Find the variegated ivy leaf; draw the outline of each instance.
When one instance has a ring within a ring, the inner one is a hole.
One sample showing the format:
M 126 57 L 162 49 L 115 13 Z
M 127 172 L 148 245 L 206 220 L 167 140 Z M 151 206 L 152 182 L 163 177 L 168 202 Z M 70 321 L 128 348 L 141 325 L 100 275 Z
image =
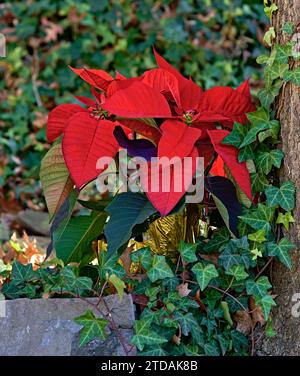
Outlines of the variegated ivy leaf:
M 246 290 L 248 295 L 252 295 L 255 297 L 261 298 L 265 296 L 272 287 L 268 279 L 269 278 L 265 276 L 261 276 L 263 277 L 260 277 L 255 281 L 251 279 L 246 281 Z
M 101 318 L 97 318 L 91 310 L 87 310 L 85 314 L 75 318 L 75 322 L 83 327 L 80 331 L 79 346 L 83 346 L 91 341 L 96 338 L 104 339 L 107 337 L 106 328 L 108 324 L 108 320 Z
M 267 240 L 265 236 L 266 232 L 264 229 L 261 229 L 254 233 L 248 235 L 248 239 L 254 242 L 261 243 L 265 242 Z
M 267 198 L 267 205 L 270 207 L 274 207 L 279 206 L 283 209 L 287 211 L 288 211 L 292 210 L 295 206 L 295 187 L 293 183 L 294 182 L 288 181 L 283 184 L 282 184 L 280 188 L 274 186 L 270 186 L 266 189 L 265 193 Z
M 165 256 L 162 256 L 155 254 L 152 259 L 152 263 L 150 268 L 147 272 L 147 274 L 152 283 L 160 279 L 170 278 L 174 276 L 174 275 L 170 267 L 167 263 L 165 259 Z
M 267 247 L 268 253 L 269 256 L 273 256 L 278 257 L 279 260 L 286 266 L 290 269 L 292 265 L 291 257 L 290 256 L 289 252 L 296 247 L 287 239 L 285 238 L 282 238 L 278 244 L 277 244 L 273 242 L 268 243 Z
M 284 214 L 283 213 L 279 213 L 278 217 L 276 221 L 276 224 L 283 224 L 286 230 L 289 230 L 290 223 L 295 223 L 295 220 L 291 213 L 292 212 L 288 212 Z
M 181 240 L 179 246 L 179 252 L 181 256 L 183 261 L 186 263 L 191 263 L 197 261 L 196 251 L 197 247 L 197 244 L 195 244 L 185 243 L 185 242 Z
M 272 46 L 272 40 L 275 39 L 276 35 L 274 27 L 270 27 L 268 31 L 265 34 L 263 39 L 266 44 L 270 47 Z
M 136 345 L 139 350 L 143 350 L 145 345 L 156 346 L 168 342 L 168 340 L 157 333 L 151 328 L 151 320 L 152 322 L 151 315 L 150 317 L 136 321 L 134 325 L 135 333 L 135 334 L 132 339 L 132 344 Z
M 270 230 L 271 227 L 270 224 L 273 220 L 275 208 L 269 207 L 261 203 L 259 203 L 257 207 L 248 211 L 247 213 L 241 216 L 240 215 L 241 220 L 256 230 L 264 229 L 266 232 Z
M 282 30 L 288 34 L 288 35 L 292 35 L 294 31 L 294 24 L 291 22 L 286 22 L 283 27 Z
M 233 265 L 230 269 L 226 271 L 226 274 L 233 276 L 237 281 L 240 281 L 245 279 L 249 276 L 247 272 L 245 270 L 243 266 L 239 264 L 240 265 Z
M 283 77 L 283 78 L 286 82 L 290 82 L 289 81 L 298 86 L 300 86 L 300 67 L 298 67 L 292 70 L 286 71 Z
M 268 320 L 270 312 L 273 306 L 276 306 L 276 304 L 274 300 L 271 295 L 267 294 L 266 295 L 260 298 L 255 298 L 255 304 L 261 307 L 265 320 Z
M 275 168 L 280 168 L 284 154 L 281 150 L 277 149 L 269 151 L 261 152 L 258 153 L 256 161 L 256 165 L 257 169 L 267 175 L 269 174 L 273 166 L 277 167 Z
M 195 265 L 192 269 L 196 277 L 198 283 L 202 291 L 206 288 L 209 283 L 213 278 L 218 277 L 218 273 L 214 265 L 212 264 L 204 265 L 204 264 L 200 262 Z
M 283 64 L 277 61 L 273 64 L 273 65 L 266 68 L 265 73 L 266 75 L 270 76 L 270 79 L 273 80 L 280 78 L 283 78 L 284 74 L 288 71 L 289 67 L 288 63 Z M 277 57 L 278 53 L 276 56 Z

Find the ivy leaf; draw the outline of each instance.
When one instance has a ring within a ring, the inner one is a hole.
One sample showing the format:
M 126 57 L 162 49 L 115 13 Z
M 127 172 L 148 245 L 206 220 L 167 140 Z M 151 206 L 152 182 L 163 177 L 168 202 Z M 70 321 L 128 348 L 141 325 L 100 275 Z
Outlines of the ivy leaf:
M 240 149 L 238 157 L 238 161 L 241 163 L 245 161 L 252 160 L 256 159 L 255 158 L 255 155 L 253 145 L 247 145 L 247 146 Z
M 152 259 L 152 263 L 150 268 L 147 272 L 147 274 L 152 283 L 160 279 L 170 278 L 174 276 L 174 275 L 170 267 L 165 260 L 165 256 L 161 256 L 156 254 L 155 253 Z
M 197 261 L 196 251 L 197 247 L 197 244 L 195 244 L 185 243 L 185 242 L 181 240 L 179 244 L 179 253 L 181 254 L 182 260 L 186 263 L 191 263 Z
M 12 279 L 16 285 L 17 284 L 31 281 L 38 278 L 38 277 L 32 268 L 32 264 L 30 264 L 24 265 L 17 261 L 13 261 L 12 272 Z
M 278 244 L 271 242 L 267 244 L 268 255 L 271 256 L 275 256 L 286 266 L 290 269 L 291 269 L 292 263 L 289 253 L 291 250 L 295 248 L 294 244 L 293 244 L 286 238 L 284 238 L 280 240 Z
M 267 198 L 267 205 L 270 207 L 276 207 L 277 205 L 284 209 L 284 210 L 288 211 L 292 210 L 295 206 L 295 187 L 293 183 L 294 182 L 288 181 L 283 184 L 282 184 L 280 188 L 274 186 L 270 186 L 266 189 L 265 193 Z
M 292 43 L 288 43 L 285 45 L 277 44 L 275 45 L 276 53 L 276 62 L 280 64 L 287 64 L 288 62 L 289 57 L 292 56 Z
M 260 171 L 267 175 L 269 174 L 273 166 L 277 167 L 275 168 L 280 168 L 284 154 L 281 150 L 277 149 L 274 150 L 266 152 L 259 152 L 257 156 L 256 162 L 256 166 L 258 169 Z
M 165 338 L 164 338 L 151 329 L 151 318 L 146 318 L 148 319 L 141 319 L 137 321 L 135 321 L 134 326 L 134 330 L 135 334 L 130 342 L 138 347 L 137 348 L 141 351 L 143 350 L 145 345 L 151 345 L 149 346 L 159 345 L 167 342 L 169 341 Z
M 260 298 L 255 298 L 255 304 L 261 307 L 265 320 L 268 320 L 270 312 L 273 306 L 276 306 L 276 304 L 274 300 L 271 295 L 268 294 Z
M 215 232 L 211 240 L 209 240 L 209 242 L 205 244 L 204 249 L 204 251 L 208 252 L 212 252 L 216 251 L 220 249 L 227 243 L 230 238 L 229 232 L 226 227 L 225 227 Z
M 192 270 L 194 273 L 196 277 L 198 283 L 202 291 L 206 288 L 209 283 L 213 278 L 218 277 L 218 273 L 214 265 L 212 264 L 204 265 L 204 264 L 200 262 L 193 266 Z
M 270 137 L 275 140 L 277 140 L 280 129 L 280 125 L 279 121 L 275 120 L 274 119 L 271 123 L 270 121 L 270 129 L 267 130 L 259 133 L 258 135 L 258 139 L 261 144 L 265 139 L 266 139 Z
M 266 231 L 263 229 L 261 229 L 254 233 L 248 235 L 248 239 L 254 242 L 261 243 L 265 242 L 267 240 L 265 236 L 266 235 Z
M 107 215 L 103 212 L 92 212 L 90 216 L 80 216 L 73 218 L 71 218 L 59 240 L 55 243 L 56 252 L 57 256 L 64 261 L 65 264 L 72 262 L 80 262 L 88 250 L 92 253 L 90 246 L 91 242 L 100 235 L 105 223 Z
M 234 265 L 227 270 L 226 273 L 227 275 L 231 275 L 232 276 L 238 281 L 244 280 L 245 279 L 249 276 L 247 272 L 245 270 L 243 266 L 239 264 L 240 265 Z
M 82 346 L 88 343 L 94 339 L 98 337 L 101 339 L 105 339 L 107 337 L 106 328 L 108 324 L 108 320 L 101 318 L 97 318 L 91 310 L 87 310 L 85 314 L 81 316 L 75 318 L 74 321 L 78 324 L 84 326 L 80 331 L 80 335 L 79 346 Z
M 270 128 L 270 125 L 267 123 L 261 123 L 253 127 L 249 130 L 240 146 L 240 148 L 244 147 L 256 141 L 258 133 L 262 131 L 264 131 Z
M 156 212 L 156 210 L 145 195 L 139 193 L 129 192 L 118 194 L 111 203 L 107 206 L 106 210 L 109 214 L 110 218 L 106 226 L 104 231 L 108 244 L 108 254 L 111 255 L 119 249 L 122 245 L 126 244 L 131 237 L 134 226 L 144 223 L 150 216 Z
M 283 224 L 283 225 L 287 231 L 288 229 L 289 231 L 289 227 L 290 223 L 295 223 L 295 220 L 291 213 L 292 212 L 288 212 L 284 214 L 283 213 L 279 213 L 278 217 L 276 221 L 276 224 Z
M 268 31 L 265 34 L 263 39 L 264 41 L 267 45 L 267 46 L 272 47 L 272 40 L 275 39 L 276 35 L 274 27 L 270 27 Z
M 285 22 L 284 26 L 283 26 L 282 30 L 287 33 L 287 34 L 291 36 L 294 32 L 294 24 L 291 22 Z
M 273 13 L 277 11 L 278 9 L 277 5 L 273 3 L 269 6 L 265 6 L 264 9 L 264 11 L 267 17 L 270 19 L 272 18 Z
M 233 129 L 228 136 L 225 137 L 222 142 L 223 144 L 232 145 L 236 147 L 237 149 L 240 146 L 247 132 L 247 126 L 246 126 L 243 124 L 238 123 L 234 123 L 233 128 Z
M 151 267 L 152 259 L 152 253 L 149 247 L 144 247 L 146 248 L 140 248 L 140 249 L 136 251 L 131 253 L 131 258 L 132 262 L 134 262 L 141 263 L 142 267 L 146 270 L 147 270 Z
M 248 295 L 252 295 L 255 297 L 261 298 L 265 296 L 267 293 L 272 287 L 267 277 L 266 276 L 262 276 L 257 279 L 257 281 L 255 281 L 251 279 L 246 281 L 246 290 Z
M 243 350 L 247 349 L 249 345 L 247 337 L 240 332 L 236 330 L 232 330 L 230 334 L 231 335 L 232 343 L 234 350 L 239 353 Z
M 288 71 L 289 67 L 288 63 L 282 64 L 280 62 L 276 61 L 273 65 L 266 68 L 265 73 L 265 74 L 269 75 L 272 80 L 274 80 L 278 78 L 283 78 L 284 74 Z
M 138 354 L 141 356 L 155 356 L 153 357 L 167 356 L 168 354 L 160 347 L 153 347 L 155 348 L 150 348 L 143 351 Z
M 123 298 L 124 292 L 125 287 L 126 287 L 124 282 L 115 274 L 113 274 L 109 276 L 109 281 L 116 289 L 120 300 L 124 299 Z
M 284 81 L 288 82 L 290 81 L 294 84 L 298 86 L 300 86 L 300 67 L 299 67 L 292 70 L 286 71 L 283 77 Z
M 262 252 L 262 251 L 257 248 L 255 248 L 250 251 L 250 252 L 253 256 L 252 255 L 252 260 L 257 260 L 258 257 L 263 257 Z
M 179 311 L 178 310 L 175 314 L 175 319 L 179 321 L 181 328 L 182 332 L 186 337 L 193 329 L 197 330 L 202 333 L 202 330 L 199 325 L 193 314 L 190 312 L 183 314 Z
M 248 211 L 248 213 L 244 215 L 240 216 L 240 219 L 254 229 L 257 230 L 263 229 L 267 232 L 271 230 L 270 222 L 271 224 L 274 214 L 274 208 L 268 207 L 266 205 L 259 203 L 257 207 L 257 208 Z
M 250 173 L 251 179 L 251 189 L 254 194 L 258 192 L 262 192 L 263 191 L 269 186 L 269 182 L 265 175 L 261 173 L 252 173 L 251 175 Z
M 78 293 L 91 290 L 92 288 L 93 283 L 91 278 L 87 277 L 77 277 L 74 272 L 72 267 L 68 265 L 64 268 L 62 270 L 60 274 L 60 278 L 58 282 L 52 289 L 52 291 L 62 291 L 71 293 L 72 292 Z

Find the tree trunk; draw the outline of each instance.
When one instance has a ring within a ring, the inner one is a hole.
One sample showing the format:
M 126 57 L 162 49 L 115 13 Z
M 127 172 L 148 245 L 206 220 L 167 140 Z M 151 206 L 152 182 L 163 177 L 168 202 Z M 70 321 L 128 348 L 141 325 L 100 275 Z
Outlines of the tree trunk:
M 292 300 L 293 295 L 300 292 L 300 192 L 300 88 L 294 85 L 289 83 L 282 90 L 277 105 L 277 110 L 278 118 L 281 123 L 282 147 L 285 154 L 284 165 L 281 171 L 281 180 L 284 181 L 290 180 L 294 182 L 297 190 L 296 199 L 297 205 L 294 212 L 295 222 L 288 236 L 292 242 L 296 245 L 296 250 L 292 252 L 292 259 L 293 265 L 291 271 L 278 262 L 274 266 L 271 274 L 271 278 L 274 288 L 274 293 L 278 296 L 276 300 L 277 306 L 273 313 L 274 327 L 278 335 L 271 339 L 265 339 L 261 348 L 263 354 L 276 355 L 300 355 L 300 318 L 293 317 L 292 312 L 292 307 L 296 304 Z M 282 44 L 286 43 L 290 40 L 291 36 L 281 30 L 286 21 L 292 22 L 295 26 L 295 33 L 300 32 L 300 28 L 296 29 L 300 21 L 300 0 L 276 0 L 275 2 L 278 7 L 278 11 L 274 14 L 272 22 L 276 33 L 276 42 Z M 299 66 L 299 62 L 290 64 L 294 67 Z

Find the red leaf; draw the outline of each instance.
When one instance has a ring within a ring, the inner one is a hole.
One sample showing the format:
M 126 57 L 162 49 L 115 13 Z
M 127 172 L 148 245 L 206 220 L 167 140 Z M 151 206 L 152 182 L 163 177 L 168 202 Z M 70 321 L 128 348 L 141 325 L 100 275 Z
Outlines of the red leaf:
M 118 116 L 136 118 L 156 118 L 171 117 L 171 112 L 169 106 L 165 98 L 159 91 L 144 84 L 142 82 L 136 81 L 126 88 L 119 90 L 104 103 L 102 107 L 106 110 Z
M 197 117 L 197 121 L 216 122 L 220 122 L 226 125 L 231 125 L 232 127 L 233 122 L 246 123 L 247 121 L 246 113 L 254 111 L 255 108 L 251 101 L 251 97 L 242 94 L 239 90 L 235 90 L 229 87 L 214 87 L 204 92 L 201 99 L 201 102 L 198 108 L 199 114 Z
M 165 70 L 159 68 L 155 69 L 149 70 L 144 73 L 142 77 L 142 82 L 157 90 L 161 93 L 167 96 L 172 98 L 176 103 L 178 107 L 181 107 L 180 100 L 180 96 L 178 84 L 178 80 L 169 72 Z
M 75 73 L 81 77 L 84 81 L 93 86 L 101 90 L 102 90 L 106 91 L 109 85 L 114 79 L 106 72 L 104 70 L 94 69 L 78 68 L 80 69 L 70 67 L 74 73 Z
M 74 96 L 77 100 L 89 107 L 94 107 L 95 105 L 95 100 L 92 99 L 84 96 Z
M 230 145 L 226 145 L 222 144 L 222 140 L 231 132 L 224 130 L 209 130 L 208 133 L 213 144 L 215 150 L 223 160 L 226 165 L 231 173 L 236 182 L 249 199 L 252 200 L 251 185 L 250 176 L 246 166 L 246 162 L 240 163 L 238 161 L 238 149 Z
M 249 98 L 251 98 L 250 88 L 249 83 L 249 79 L 247 79 L 247 80 L 243 82 L 240 86 L 236 88 L 236 92 L 237 91 L 246 96 Z
M 191 183 L 197 167 L 196 158 L 198 155 L 197 148 L 194 147 L 191 154 L 187 156 L 192 158 L 191 168 L 184 168 L 182 160 L 174 164 L 171 164 L 169 168 L 165 166 L 160 165 L 160 161 L 147 163 L 146 166 L 141 165 L 140 174 L 142 186 L 147 196 L 155 208 L 160 212 L 161 216 L 165 216 L 169 214 L 179 201 L 184 194 Z M 163 172 L 164 174 L 165 180 L 169 180 L 169 184 L 163 185 Z M 155 189 L 151 186 L 153 181 Z M 159 185 L 155 184 L 154 182 L 159 182 Z
M 153 126 L 147 124 L 137 119 L 130 119 L 125 118 L 121 119 L 118 119 L 118 123 L 143 136 L 149 139 L 155 143 L 157 145 L 161 137 L 161 133 L 160 129 Z
M 100 157 L 114 157 L 118 149 L 118 145 L 113 135 L 114 125 L 113 123 L 107 120 L 98 120 L 94 118 L 87 112 L 82 112 L 74 115 L 70 120 L 63 137 L 63 152 L 64 158 L 73 180 L 79 189 L 89 182 L 95 179 L 104 169 L 97 169 L 97 162 Z
M 171 158 L 176 157 L 183 158 L 191 154 L 192 151 L 197 140 L 201 135 L 201 130 L 196 128 L 190 127 L 186 124 L 180 121 L 176 120 L 166 120 L 160 127 L 163 133 L 158 145 L 158 157 L 162 157 L 165 156 L 171 159 Z
M 198 107 L 200 99 L 202 93 L 202 89 L 191 80 L 188 79 L 183 76 L 170 64 L 161 56 L 157 53 L 154 48 L 154 53 L 157 64 L 160 68 L 167 71 L 177 78 L 179 87 L 180 94 L 181 106 L 183 111 L 187 111 L 194 110 Z
M 68 121 L 75 113 L 85 111 L 85 109 L 80 106 L 76 104 L 61 104 L 54 108 L 50 113 L 48 117 L 47 126 L 47 138 L 49 142 L 52 142 L 56 139 L 63 133 L 65 128 L 67 125 Z

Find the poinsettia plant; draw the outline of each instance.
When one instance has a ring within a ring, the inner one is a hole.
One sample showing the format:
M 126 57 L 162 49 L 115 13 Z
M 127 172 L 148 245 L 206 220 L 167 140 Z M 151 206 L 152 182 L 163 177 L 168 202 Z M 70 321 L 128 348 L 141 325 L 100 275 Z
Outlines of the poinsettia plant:
M 230 139 L 225 142 L 235 123 L 247 127 L 248 119 L 247 114 L 256 110 L 252 102 L 248 80 L 235 89 L 219 86 L 204 91 L 190 78 L 185 78 L 154 50 L 154 53 L 158 67 L 147 71 L 138 77 L 126 78 L 117 72 L 114 78 L 103 70 L 81 68 L 72 70 L 90 85 L 92 97 L 75 97 L 82 104 L 59 104 L 49 115 L 47 127 L 47 137 L 49 142 L 55 142 L 55 160 L 63 171 L 64 178 L 58 188 L 46 171 L 42 178 L 49 210 L 52 215 L 56 214 L 75 185 L 78 192 L 95 179 L 109 166 L 99 167 L 98 161 L 102 158 L 116 157 L 120 149 L 126 149 L 129 157 L 141 157 L 145 159 L 148 167 L 161 158 L 176 158 L 180 161 L 190 157 L 192 161 L 188 184 L 192 184 L 197 158 L 203 158 L 205 175 L 205 198 L 214 198 L 227 225 L 233 234 L 237 234 L 237 217 L 242 213 L 237 196 L 251 203 L 252 198 L 250 175 L 245 162 L 239 156 L 239 152 Z M 150 204 L 153 210 L 163 217 L 172 212 L 186 193 L 186 184 L 180 189 L 175 190 L 172 181 L 179 178 L 171 168 L 170 177 L 171 183 L 168 190 L 159 187 L 152 190 L 141 174 L 141 184 L 144 189 L 143 199 Z M 44 163 L 56 164 L 48 158 Z M 133 234 L 129 233 L 128 238 Z

